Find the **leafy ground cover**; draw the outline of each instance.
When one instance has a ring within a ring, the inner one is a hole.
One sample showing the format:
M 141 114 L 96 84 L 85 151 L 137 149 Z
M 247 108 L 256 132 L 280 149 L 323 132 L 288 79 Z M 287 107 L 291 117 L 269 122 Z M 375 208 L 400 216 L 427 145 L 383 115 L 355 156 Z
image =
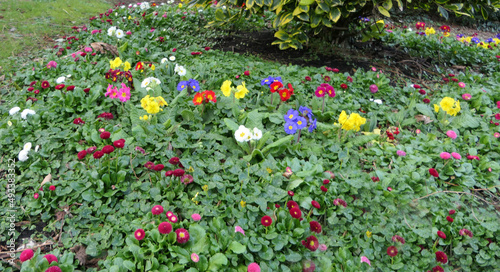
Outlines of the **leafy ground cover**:
M 443 52 L 441 66 L 427 67 L 429 78 L 411 76 L 399 73 L 388 63 L 366 68 L 286 65 L 240 54 L 216 50 L 221 32 L 233 31 L 232 25 L 222 29 L 206 29 L 206 23 L 215 19 L 214 6 L 205 10 L 178 5 L 143 4 L 117 7 L 73 30 L 58 47 L 49 49 L 40 61 L 14 73 L 1 105 L 0 144 L 2 151 L 2 217 L 15 217 L 14 228 L 7 219 L 0 223 L 3 262 L 0 266 L 4 271 L 59 271 L 130 271 L 457 271 L 494 271 L 500 267 L 498 244 L 499 224 L 499 171 L 500 105 L 498 47 L 484 48 L 470 41 L 440 36 L 436 26 L 424 36 L 402 27 L 383 26 L 383 46 L 399 47 L 405 53 L 422 59 L 432 57 L 435 51 Z M 247 29 L 268 27 L 264 19 L 255 17 L 238 23 Z M 471 68 L 458 73 L 449 69 L 457 63 Z M 474 64 L 489 67 L 474 72 Z M 450 55 L 449 47 L 458 52 Z

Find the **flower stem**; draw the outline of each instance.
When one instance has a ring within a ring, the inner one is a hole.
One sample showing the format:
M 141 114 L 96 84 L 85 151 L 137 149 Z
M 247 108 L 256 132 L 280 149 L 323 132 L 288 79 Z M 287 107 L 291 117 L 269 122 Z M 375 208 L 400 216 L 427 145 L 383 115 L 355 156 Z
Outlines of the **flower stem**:
M 300 139 L 301 133 L 301 129 L 299 129 L 298 135 L 296 143 L 298 143 Z
M 322 114 L 324 112 L 325 100 L 325 96 L 323 96 L 322 110 Z
M 271 105 L 273 105 L 273 94 L 271 91 Z

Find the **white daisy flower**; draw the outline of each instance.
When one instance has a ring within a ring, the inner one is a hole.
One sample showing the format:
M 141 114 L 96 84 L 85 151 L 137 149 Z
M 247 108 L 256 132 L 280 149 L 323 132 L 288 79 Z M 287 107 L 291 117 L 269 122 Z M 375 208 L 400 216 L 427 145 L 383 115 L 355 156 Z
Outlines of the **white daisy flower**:
M 123 9 L 127 6 L 124 5 L 122 5 L 121 8 Z
M 253 130 L 252 139 L 255 140 L 260 140 L 262 137 L 262 131 L 255 127 Z
M 71 77 L 71 76 L 70 74 L 65 77 L 69 78 Z
M 38 152 L 40 146 L 38 144 L 35 148 L 35 152 Z
M 24 149 L 20 151 L 18 155 L 18 156 L 19 161 L 26 161 L 29 157 L 28 158 L 28 153 L 29 151 Z
M 138 6 L 135 4 L 134 3 L 133 8 L 136 8 Z
M 118 16 L 118 14 L 119 13 L 115 12 L 115 16 Z
M 26 109 L 21 112 L 21 116 L 23 119 L 27 119 L 27 115 L 30 114 L 28 115 L 33 115 L 37 113 L 33 110 L 29 109 Z
M 179 67 L 181 67 L 177 64 L 176 63 L 174 70 L 174 72 L 178 73 L 179 71 Z
M 25 150 L 30 151 L 32 147 L 32 146 L 31 142 L 29 142 L 25 144 L 23 148 L 23 150 Z
M 59 84 L 63 83 L 65 81 L 66 77 L 62 76 L 56 79 L 56 83 Z
M 143 11 L 145 9 L 149 9 L 150 7 L 149 3 L 148 2 L 144 2 L 142 3 L 141 3 L 140 7 Z
M 167 58 L 162 58 L 161 60 L 161 64 L 163 64 L 169 61 L 168 60 Z
M 252 137 L 251 133 L 249 129 L 242 125 L 240 125 L 240 126 L 236 132 L 235 133 L 235 139 L 239 142 L 245 142 L 250 140 L 251 138 Z M 250 136 L 250 139 L 249 138 Z
M 12 122 L 9 120 L 7 124 L 9 125 L 7 126 L 12 126 Z
M 187 71 L 183 66 L 179 66 L 178 68 L 178 72 L 177 72 L 179 76 L 183 76 L 186 75 Z
M 115 26 L 111 26 L 113 27 L 110 27 L 107 31 L 108 36 L 114 36 L 117 29 Z
M 123 30 L 119 29 L 117 30 L 116 31 L 116 37 L 120 39 L 121 38 L 123 38 L 125 34 L 124 34 Z
M 151 83 L 153 83 L 157 85 L 160 85 L 161 83 L 162 82 L 158 79 L 153 77 L 148 78 L 150 79 Z
M 381 104 L 383 103 L 382 100 L 378 99 L 373 100 L 375 99 L 370 99 L 370 101 L 372 101 L 380 105 Z
M 9 113 L 11 116 L 15 114 L 20 111 L 20 107 L 14 107 L 10 109 L 9 112 Z
M 174 56 L 170 56 L 169 59 L 171 61 L 175 61 L 176 59 L 176 57 Z

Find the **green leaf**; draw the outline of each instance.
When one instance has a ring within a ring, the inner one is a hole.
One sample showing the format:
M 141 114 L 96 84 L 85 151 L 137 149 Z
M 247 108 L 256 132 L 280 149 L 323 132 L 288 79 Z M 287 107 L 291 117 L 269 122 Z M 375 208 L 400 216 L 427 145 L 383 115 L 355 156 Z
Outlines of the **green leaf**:
M 299 3 L 299 5 L 306 5 L 308 6 L 314 3 L 316 1 L 314 0 L 301 0 Z
M 232 241 L 229 246 L 228 249 L 232 250 L 233 252 L 237 254 L 241 254 L 245 252 L 246 252 L 246 246 L 245 246 L 240 243 L 236 241 Z
M 262 149 L 262 153 L 265 154 L 272 149 L 280 146 L 290 142 L 294 137 L 294 135 L 289 135 L 276 141 L 270 144 Z
M 387 17 L 390 17 L 390 15 L 388 11 L 384 7 L 380 6 L 378 6 L 378 9 L 381 14 Z
M 252 8 L 255 3 L 254 0 L 246 0 L 246 8 L 250 9 L 251 8 Z
M 225 266 L 227 265 L 228 261 L 227 257 L 223 254 L 221 253 L 217 253 L 211 257 L 209 261 L 209 265 L 208 270 L 211 271 L 222 271 Z
M 380 136 L 376 134 L 371 134 L 369 135 L 365 135 L 357 136 L 353 138 L 352 138 L 348 141 L 354 145 L 352 146 L 360 146 L 365 144 L 369 142 L 378 138 Z
M 277 38 L 284 41 L 284 40 L 288 40 L 289 38 L 289 34 L 282 30 L 278 31 L 273 35 Z M 295 11 L 294 12 L 295 14 Z
M 224 122 L 230 130 L 231 129 L 234 133 L 237 129 L 238 131 L 239 125 L 231 119 L 225 118 L 224 117 Z
M 449 16 L 448 12 L 441 6 L 438 6 L 438 10 L 442 17 L 444 17 L 447 21 L 449 17 Z
M 304 179 L 298 178 L 289 183 L 287 187 L 287 191 L 295 189 L 297 187 L 304 182 Z
M 222 9 L 217 9 L 215 12 L 215 17 L 217 21 L 225 21 L 226 19 L 226 15 L 225 17 L 224 13 Z

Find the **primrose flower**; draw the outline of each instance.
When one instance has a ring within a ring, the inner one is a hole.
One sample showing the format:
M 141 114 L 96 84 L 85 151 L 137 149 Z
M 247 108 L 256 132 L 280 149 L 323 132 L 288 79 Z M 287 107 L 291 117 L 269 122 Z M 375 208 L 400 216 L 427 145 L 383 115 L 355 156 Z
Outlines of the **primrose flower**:
M 302 129 L 306 127 L 307 125 L 307 121 L 304 117 L 298 116 L 295 121 L 297 125 L 297 129 Z
M 239 142 L 244 142 L 248 141 L 252 138 L 252 134 L 249 129 L 242 125 L 240 125 L 238 129 L 235 133 L 235 139 Z
M 262 137 L 262 131 L 255 127 L 253 130 L 252 137 L 253 140 L 257 140 L 256 141 L 261 139 Z
M 54 61 L 49 61 L 47 65 L 48 70 L 49 69 L 53 68 L 57 68 L 57 63 Z
M 118 96 L 121 102 L 125 102 L 129 100 L 130 100 L 130 96 L 131 96 L 130 92 L 130 88 L 128 87 L 123 83 L 121 83 L 122 87 L 119 90 Z
M 245 237 L 245 231 L 239 226 L 235 226 L 235 233 L 238 232 L 244 235 Z
M 240 99 L 240 98 L 244 98 L 245 96 L 249 91 L 245 86 L 245 82 L 242 82 L 242 85 L 239 85 L 235 88 L 237 88 L 237 91 L 235 93 L 235 98 Z
M 221 91 L 222 91 L 224 96 L 229 97 L 231 93 L 231 86 L 232 82 L 229 80 L 225 80 L 227 81 L 224 81 L 221 87 Z
M 339 117 L 339 122 L 341 126 L 342 129 L 347 130 L 351 130 L 358 131 L 360 130 L 360 126 L 365 124 L 366 123 L 366 119 L 362 117 L 358 114 L 357 113 L 353 113 L 348 116 L 347 115 L 344 110 L 342 111 Z
M 293 109 L 290 109 L 288 110 L 286 115 L 284 115 L 284 118 L 286 122 L 296 121 L 296 120 L 299 116 L 299 112 Z
M 361 256 L 361 263 L 365 262 L 366 263 L 370 266 L 371 266 L 370 260 L 365 256 Z
M 196 93 L 200 89 L 199 84 L 199 82 L 197 80 L 193 79 L 189 79 L 187 82 L 187 84 L 191 90 L 195 91 Z
M 460 107 L 460 103 L 458 100 L 456 101 L 452 98 L 448 97 L 444 97 L 441 101 L 440 103 L 440 107 L 448 114 L 452 116 L 456 116 L 459 111 L 460 113 L 461 108 Z
M 402 157 L 406 156 L 406 152 L 403 151 L 403 150 L 399 150 L 396 152 L 398 156 Z
M 286 133 L 292 135 L 290 134 L 295 134 L 298 128 L 296 123 L 294 122 L 286 122 L 284 126 L 285 130 Z
M 274 81 L 274 78 L 271 76 L 270 76 L 266 78 L 261 80 L 261 85 L 264 86 L 262 85 L 266 85 L 270 86 Z

